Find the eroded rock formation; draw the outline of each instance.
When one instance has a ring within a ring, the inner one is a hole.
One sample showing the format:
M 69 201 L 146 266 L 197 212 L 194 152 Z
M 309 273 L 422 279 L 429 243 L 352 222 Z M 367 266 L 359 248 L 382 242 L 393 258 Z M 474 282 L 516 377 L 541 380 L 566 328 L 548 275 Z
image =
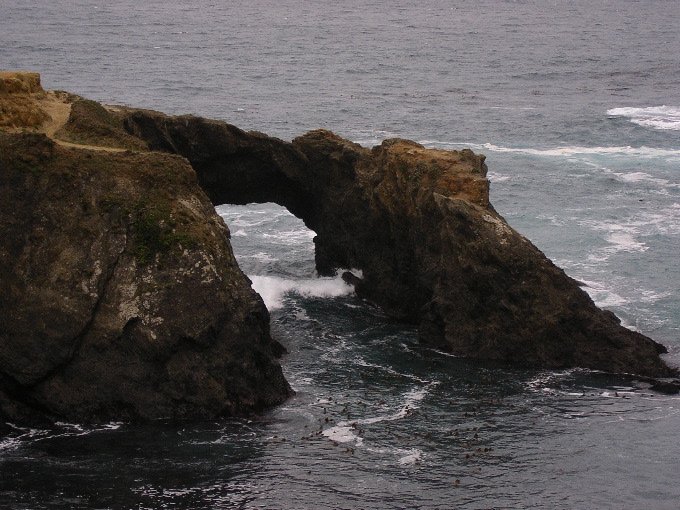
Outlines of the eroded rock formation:
M 291 393 L 275 358 L 282 348 L 270 337 L 267 310 L 236 264 L 228 241 L 229 231 L 212 207 L 221 203 L 275 202 L 288 208 L 316 232 L 316 264 L 320 274 L 331 275 L 339 268 L 360 269 L 362 277 L 345 274 L 360 295 L 377 303 L 394 316 L 419 325 L 421 341 L 460 355 L 556 368 L 573 366 L 662 377 L 676 374 L 658 357 L 665 349 L 647 337 L 623 328 L 612 313 L 597 309 L 585 292 L 526 239 L 510 228 L 489 203 L 485 158 L 468 151 L 436 151 L 405 140 L 389 140 L 370 150 L 325 131 L 312 131 L 290 143 L 216 121 L 101 105 L 70 95 L 43 91 L 33 75 L 0 74 L 0 189 L 4 190 L 0 208 L 0 419 L 55 418 L 82 420 L 177 418 L 242 415 L 282 401 Z
M 350 277 L 359 295 L 371 299 L 394 316 L 419 324 L 420 341 L 462 356 L 504 360 L 554 368 L 583 367 L 611 372 L 666 376 L 675 374 L 658 356 L 666 349 L 647 337 L 622 327 L 613 312 L 599 310 L 577 283 L 558 268 L 525 238 L 512 229 L 490 204 L 484 158 L 469 151 L 435 151 L 406 140 L 389 140 L 369 150 L 325 131 L 313 131 L 288 143 L 256 132 L 247 133 L 225 123 L 188 116 L 174 117 L 138 111 L 129 113 L 124 121 L 129 132 L 145 140 L 151 148 L 186 156 L 198 174 L 200 184 L 215 204 L 273 201 L 286 207 L 315 231 L 316 264 L 320 275 L 330 275 L 340 268 L 361 269 L 363 278 Z
M 62 419 L 86 421 L 122 419 L 189 418 L 247 414 L 283 401 L 292 393 L 275 358 L 282 349 L 270 336 L 268 311 L 236 263 L 228 239 L 228 229 L 196 182 L 196 174 L 183 157 L 159 153 L 94 150 L 61 146 L 43 134 L 0 132 L 0 274 L 0 417 L 13 421 Z

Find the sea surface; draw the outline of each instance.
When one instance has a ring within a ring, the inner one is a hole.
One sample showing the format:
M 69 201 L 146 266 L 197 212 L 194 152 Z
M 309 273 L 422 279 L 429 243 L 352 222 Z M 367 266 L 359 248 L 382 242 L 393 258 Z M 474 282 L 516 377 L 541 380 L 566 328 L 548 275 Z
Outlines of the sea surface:
M 0 69 L 40 71 L 44 88 L 67 90 L 98 101 L 211 117 L 289 140 L 311 129 L 326 128 L 368 147 L 391 137 L 411 138 L 431 148 L 469 148 L 487 155 L 493 207 L 569 274 L 584 283 L 597 304 L 615 312 L 625 324 L 669 346 L 668 363 L 680 365 L 680 8 L 678 0 L 588 0 L 262 1 L 0 1 Z M 313 262 L 313 232 L 274 203 L 216 208 L 228 224 L 239 261 L 270 309 L 273 333 L 289 349 L 281 365 L 297 396 L 255 420 L 218 420 L 183 427 L 160 423 L 138 426 L 114 423 L 95 428 L 63 423 L 55 430 L 22 429 L 0 442 L 0 508 L 23 509 L 487 509 L 675 509 L 680 507 L 680 398 L 649 392 L 627 377 L 614 377 L 582 370 L 548 371 L 464 360 L 419 345 L 413 328 L 394 322 L 336 278 L 317 278 Z

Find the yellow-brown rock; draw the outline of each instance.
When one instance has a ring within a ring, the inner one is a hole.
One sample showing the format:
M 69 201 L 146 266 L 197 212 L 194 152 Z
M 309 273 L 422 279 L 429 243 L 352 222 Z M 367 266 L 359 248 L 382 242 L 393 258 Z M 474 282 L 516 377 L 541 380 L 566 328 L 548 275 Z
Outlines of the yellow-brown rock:
M 7 128 L 28 128 L 37 129 L 50 117 L 39 104 L 39 100 L 43 99 L 46 94 L 41 85 L 39 73 L 0 71 L 0 129 Z

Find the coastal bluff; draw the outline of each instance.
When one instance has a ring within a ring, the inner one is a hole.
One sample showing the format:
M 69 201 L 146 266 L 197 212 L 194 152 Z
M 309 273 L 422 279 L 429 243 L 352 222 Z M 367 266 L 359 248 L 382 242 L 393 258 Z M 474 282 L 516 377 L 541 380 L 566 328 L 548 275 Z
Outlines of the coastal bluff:
M 0 131 L 0 239 L 0 420 L 15 423 L 66 420 L 91 423 L 112 420 L 191 419 L 224 416 L 246 416 L 283 401 L 292 394 L 277 359 L 284 349 L 270 336 L 268 311 L 235 261 L 229 242 L 229 230 L 197 183 L 195 172 L 183 157 L 147 151 L 121 151 L 109 146 L 128 140 L 122 130 L 114 137 L 116 122 L 100 106 L 86 103 L 82 109 L 65 101 L 72 117 L 91 124 L 102 145 L 98 149 L 61 142 L 41 133 L 41 122 Z M 18 104 L 25 105 L 31 98 L 42 111 L 47 94 L 34 88 L 2 93 L 3 106 L 11 105 L 15 95 L 22 95 Z
M 661 378 L 677 375 L 660 357 L 666 348 L 651 339 L 622 327 L 613 313 L 598 309 L 583 289 L 507 223 L 491 206 L 485 158 L 470 151 L 429 150 L 409 140 L 391 139 L 369 150 L 321 129 L 287 142 L 256 132 L 246 132 L 224 122 L 99 104 L 65 92 L 43 91 L 36 73 L 0 73 L 0 182 L 4 199 L 0 205 L 0 419 L 7 421 L 67 419 L 85 421 L 242 416 L 285 401 L 292 393 L 277 360 L 284 350 L 270 335 L 268 311 L 234 260 L 227 227 L 214 210 L 214 205 L 272 201 L 287 208 L 315 232 L 316 269 L 322 276 L 349 269 L 344 275 L 360 296 L 378 304 L 391 316 L 418 325 L 420 342 L 457 355 L 553 368 L 578 367 Z

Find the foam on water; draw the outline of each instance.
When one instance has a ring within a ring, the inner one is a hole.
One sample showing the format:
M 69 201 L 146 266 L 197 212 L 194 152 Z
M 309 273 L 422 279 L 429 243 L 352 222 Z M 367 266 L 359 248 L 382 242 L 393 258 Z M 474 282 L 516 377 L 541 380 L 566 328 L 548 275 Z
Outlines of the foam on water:
M 663 106 L 643 107 L 628 107 L 614 108 L 607 110 L 607 114 L 613 116 L 622 116 L 627 118 L 632 122 L 641 126 L 661 130 L 680 130 L 680 107 L 661 105 Z
M 622 227 L 620 231 L 612 231 L 605 236 L 605 238 L 612 246 L 606 248 L 607 251 L 615 253 L 621 251 L 645 251 L 649 248 L 645 244 L 634 239 L 632 232 L 625 231 Z
M 598 306 L 605 309 L 611 307 L 622 306 L 628 303 L 627 299 L 619 295 L 609 286 L 601 282 L 580 280 L 585 284 L 584 289 L 590 296 L 596 304 Z
M 544 157 L 555 157 L 600 156 L 633 158 L 665 158 L 674 161 L 680 160 L 680 150 L 642 146 L 637 147 L 631 146 L 563 146 L 548 148 L 526 147 L 513 147 L 495 144 L 490 142 L 482 143 L 459 141 L 445 141 L 429 139 L 424 139 L 417 142 L 427 147 L 437 148 L 447 150 L 460 150 L 466 148 L 479 152 L 491 151 L 501 153 L 513 153 Z
M 355 358 L 354 363 L 358 366 L 360 366 L 379 369 L 381 371 L 402 377 L 412 379 L 424 384 L 430 384 L 431 382 L 410 374 L 405 373 L 397 371 L 390 367 L 376 364 L 368 362 L 362 358 Z
M 397 450 L 397 453 L 404 455 L 398 459 L 398 463 L 403 466 L 414 465 L 421 463 L 424 455 L 424 451 L 414 448 L 409 449 L 403 449 Z
M 421 402 L 438 383 L 434 382 L 422 387 L 414 387 L 407 391 L 402 396 L 402 402 L 399 407 L 391 409 L 390 412 L 374 416 L 338 422 L 337 424 L 323 431 L 323 435 L 329 439 L 341 443 L 354 442 L 356 447 L 364 446 L 364 438 L 360 436 L 361 430 L 361 425 L 372 425 L 384 422 L 389 422 L 403 419 L 408 416 L 419 408 Z M 410 451 L 403 457 L 406 459 L 405 463 L 412 463 L 407 459 L 411 459 L 410 455 L 413 455 L 414 451 Z
M 262 233 L 263 240 L 270 240 L 280 245 L 298 245 L 302 243 L 309 243 L 314 237 L 316 235 L 313 231 L 306 228 L 299 229 L 289 229 L 282 232 L 278 231 L 274 231 Z
M 340 275 L 333 277 L 324 277 L 312 279 L 300 280 L 292 280 L 276 276 L 256 275 L 248 275 L 252 282 L 253 289 L 261 295 L 269 311 L 281 308 L 284 304 L 284 298 L 289 293 L 295 293 L 305 297 L 328 298 L 348 295 L 354 292 L 354 288 L 345 282 Z

